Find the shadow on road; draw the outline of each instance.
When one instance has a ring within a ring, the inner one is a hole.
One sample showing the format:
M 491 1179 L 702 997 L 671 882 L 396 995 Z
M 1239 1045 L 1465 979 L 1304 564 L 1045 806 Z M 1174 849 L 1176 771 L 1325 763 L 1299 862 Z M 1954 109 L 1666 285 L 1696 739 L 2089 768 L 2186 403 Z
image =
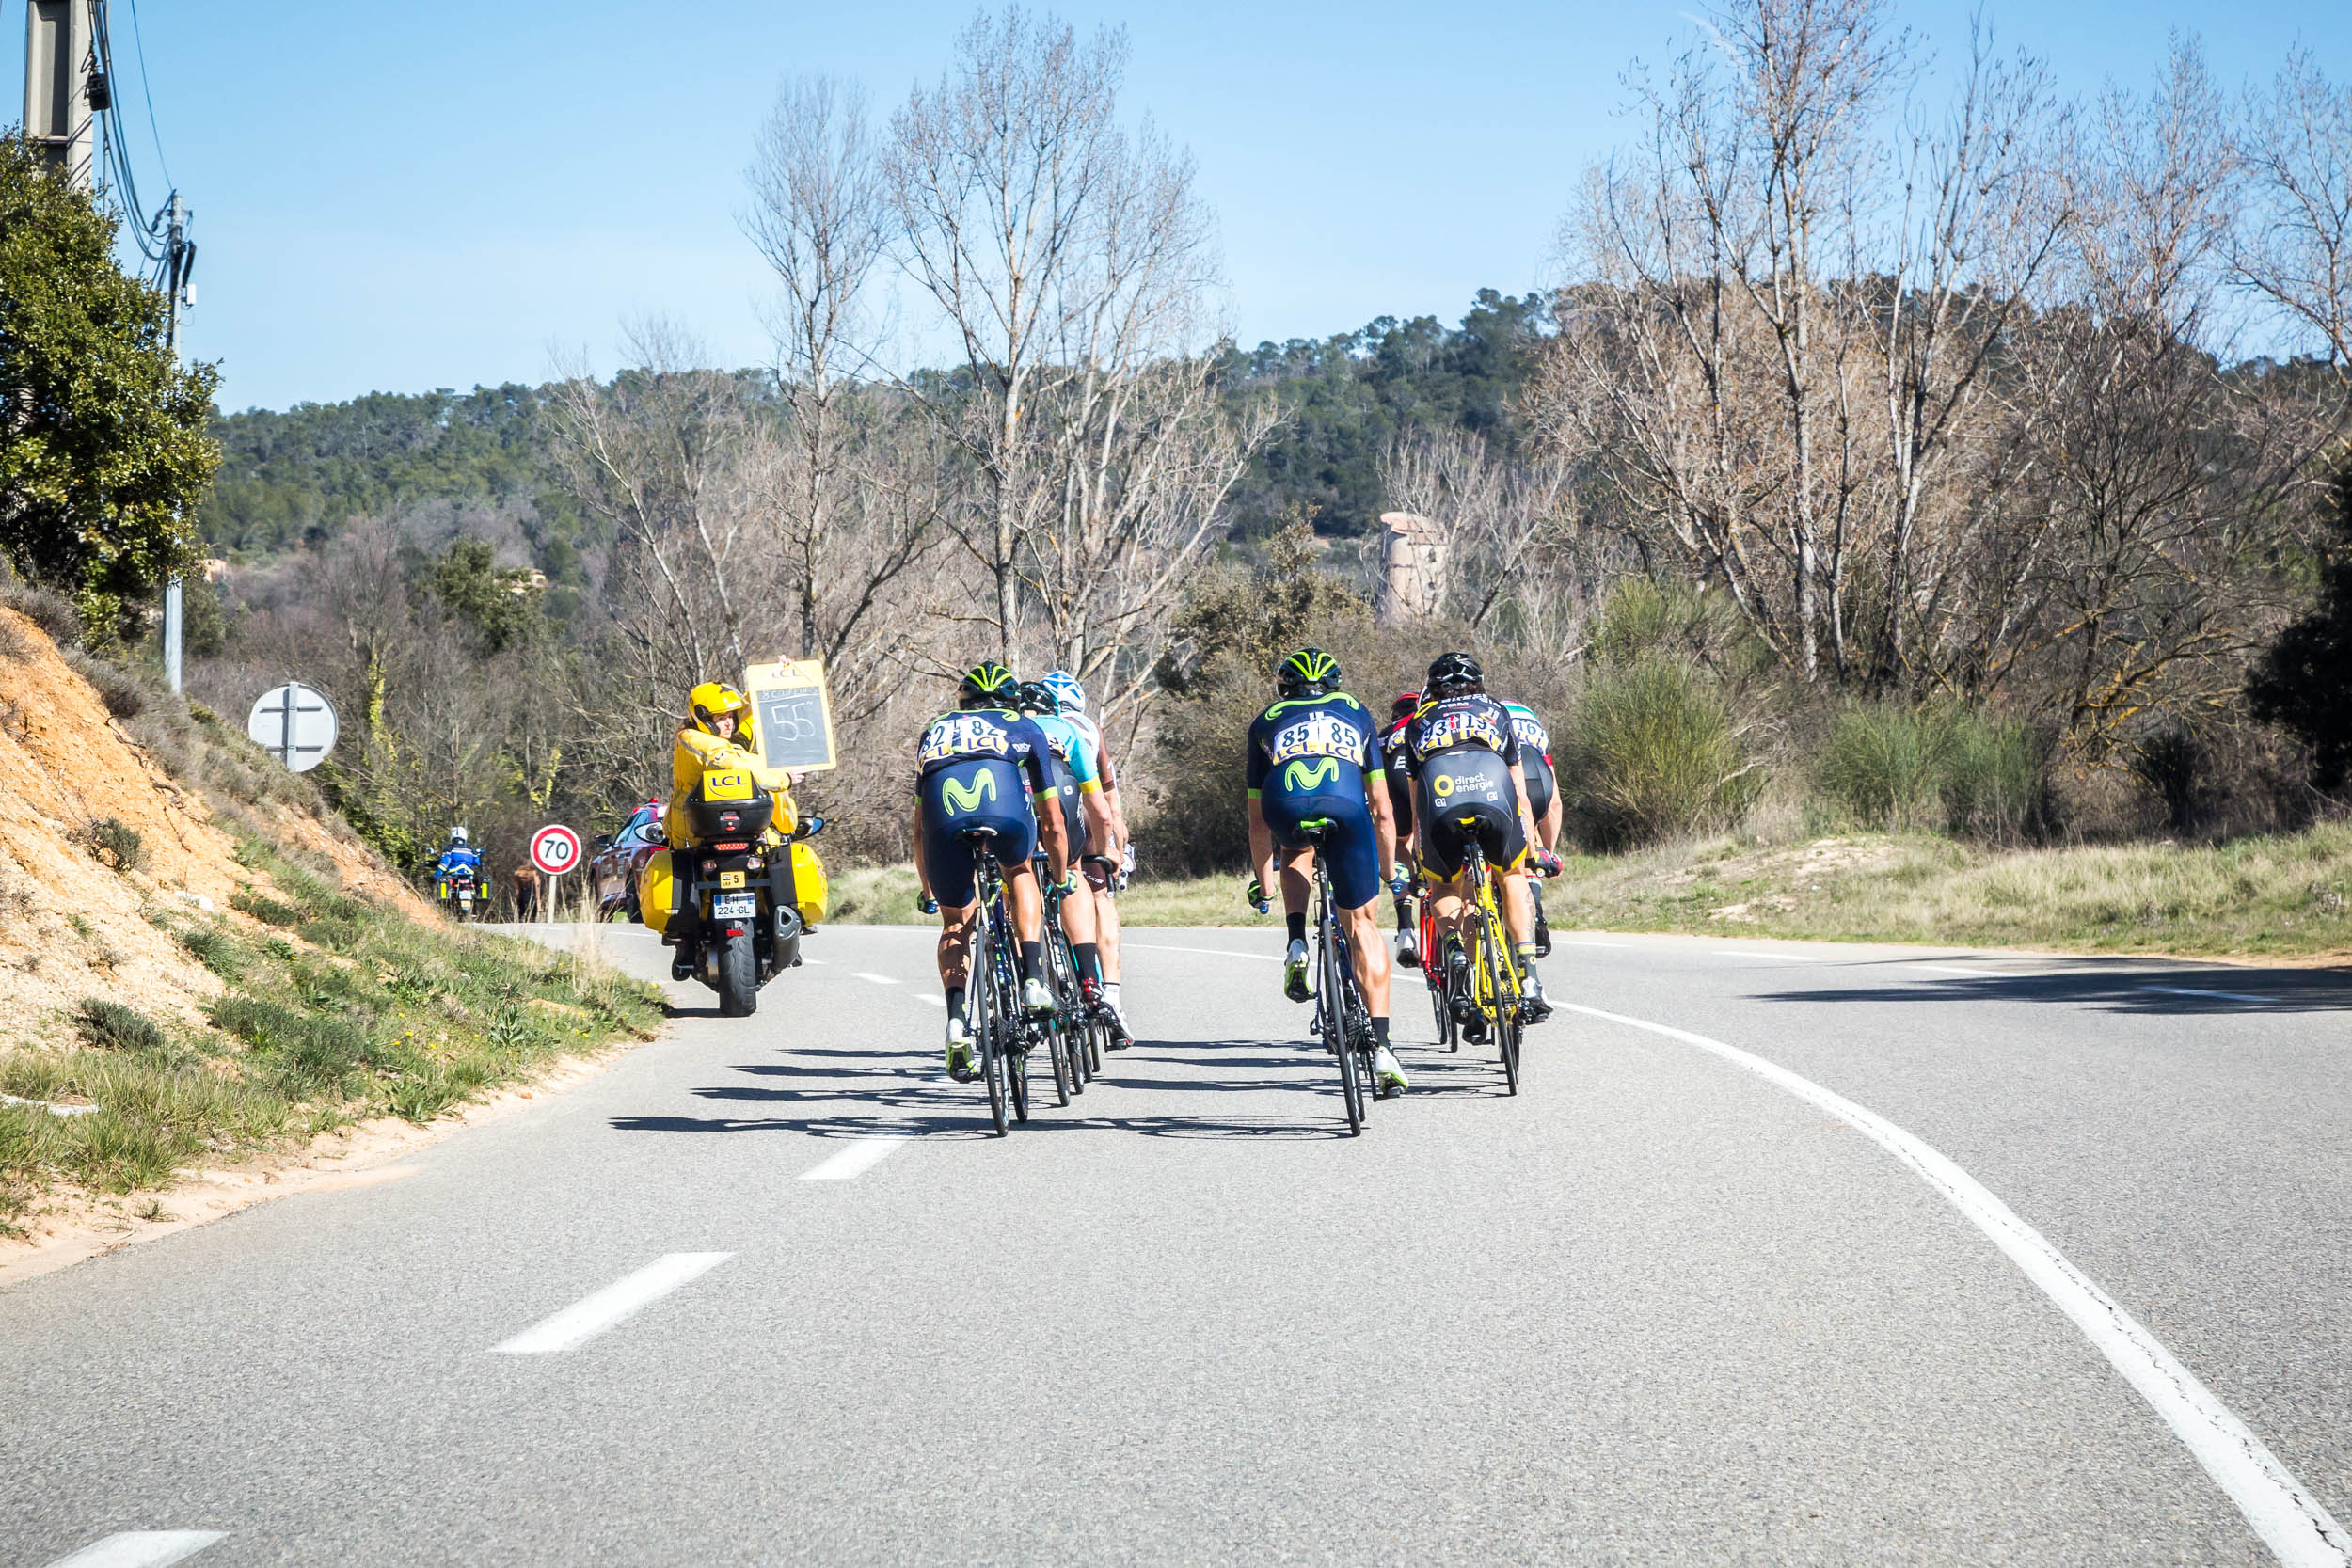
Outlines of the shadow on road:
M 2169 964 L 2070 968 L 2064 971 L 1940 978 L 1889 987 L 1786 990 L 1764 993 L 1757 999 L 1783 1002 L 2032 1002 L 2073 1006 L 2138 1016 L 2238 1016 L 2352 1010 L 2352 970 L 2271 970 Z M 1922 960 L 1882 960 L 1864 967 L 1903 967 Z

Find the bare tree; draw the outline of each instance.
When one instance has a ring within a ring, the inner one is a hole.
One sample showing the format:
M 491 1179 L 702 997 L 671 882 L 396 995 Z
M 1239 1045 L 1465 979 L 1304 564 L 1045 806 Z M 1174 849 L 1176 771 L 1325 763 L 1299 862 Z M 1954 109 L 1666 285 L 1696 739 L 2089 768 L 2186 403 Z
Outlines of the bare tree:
M 1567 514 L 1568 469 L 1554 458 L 1513 463 L 1474 433 L 1456 430 L 1433 433 L 1415 426 L 1391 441 L 1380 467 L 1382 494 L 1399 508 L 1435 523 L 1444 542 L 1447 564 L 1443 610 L 1474 628 L 1507 620 L 1518 632 L 1567 604 L 1583 605 L 1598 588 Z
M 2352 85 L 2331 86 L 2308 49 L 2297 48 L 2266 92 L 2249 95 L 2238 150 L 2253 178 L 2257 217 L 2238 231 L 2233 258 L 2239 280 L 2267 299 L 2322 346 L 2340 378 L 2352 379 Z

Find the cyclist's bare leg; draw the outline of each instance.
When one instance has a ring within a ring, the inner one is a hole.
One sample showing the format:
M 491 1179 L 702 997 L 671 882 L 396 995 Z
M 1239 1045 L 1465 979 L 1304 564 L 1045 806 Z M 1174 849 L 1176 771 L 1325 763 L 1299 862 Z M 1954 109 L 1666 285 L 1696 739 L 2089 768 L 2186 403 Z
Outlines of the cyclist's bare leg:
M 1102 971 L 1105 984 L 1119 984 L 1120 975 L 1120 924 L 1116 899 L 1109 888 L 1113 868 L 1103 861 L 1089 861 L 1084 869 L 1093 897 Z
M 1378 925 L 1379 901 L 1376 897 L 1361 906 L 1341 911 L 1339 918 L 1350 944 L 1354 970 L 1371 1016 L 1380 1020 L 1389 1017 L 1391 969 L 1388 953 Z
M 1062 899 L 1059 914 L 1062 927 L 1073 946 L 1096 942 L 1097 939 L 1096 901 L 1090 889 L 1081 877 L 1078 888 Z
M 1506 929 L 1515 947 L 1523 947 L 1534 942 L 1534 917 L 1528 873 L 1523 870 L 1499 872 L 1502 912 Z
M 1307 912 L 1312 889 L 1312 851 L 1311 847 L 1290 848 L 1278 847 L 1276 852 L 1280 863 L 1279 881 L 1286 914 L 1302 915 Z
M 1541 846 L 1546 851 L 1557 854 L 1558 842 L 1564 820 L 1563 794 L 1556 790 L 1538 824 Z
M 950 990 L 964 987 L 968 972 L 970 939 L 980 905 L 977 901 L 961 907 L 941 906 L 942 929 L 937 949 L 937 963 L 943 988 Z
M 1007 899 L 1018 938 L 1022 942 L 1035 942 L 1042 941 L 1042 908 L 1040 885 L 1028 863 L 1025 862 L 1017 865 L 1004 867 L 1004 882 Z

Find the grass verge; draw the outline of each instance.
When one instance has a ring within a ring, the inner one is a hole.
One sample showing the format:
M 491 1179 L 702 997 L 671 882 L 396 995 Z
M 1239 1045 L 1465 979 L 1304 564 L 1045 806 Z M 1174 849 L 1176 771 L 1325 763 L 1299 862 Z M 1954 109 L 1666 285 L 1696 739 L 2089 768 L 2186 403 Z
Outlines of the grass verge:
M 292 1145 L 344 1123 L 389 1115 L 422 1123 L 481 1092 L 522 1078 L 562 1055 L 651 1034 L 662 1013 L 658 992 L 596 962 L 496 934 L 420 925 L 398 911 L 346 895 L 257 840 L 246 841 L 239 859 L 268 873 L 282 897 L 241 894 L 236 904 L 275 931 L 254 935 L 221 918 L 166 917 L 183 946 L 230 988 L 207 1006 L 209 1027 L 174 1027 L 100 997 L 84 1002 L 72 1017 L 78 1045 L 0 1055 L 0 1093 L 40 1102 L 97 1107 L 92 1113 L 61 1117 L 39 1106 L 0 1103 L 0 1234 L 23 1233 L 15 1220 L 59 1180 L 97 1193 L 124 1194 L 164 1186 L 188 1163 Z
M 2295 835 L 2251 837 L 2216 846 L 2155 843 L 2028 849 L 1992 849 L 1929 833 L 1858 833 L 1789 843 L 1717 836 L 1614 856 L 1576 856 L 1544 891 L 1549 919 L 1558 927 L 2218 957 L 2308 958 L 2352 954 L 2352 824 L 2329 824 Z M 1251 914 L 1239 897 L 1240 873 L 1188 879 L 1139 879 L 1120 903 L 1128 926 L 1248 926 L 1274 922 Z M 837 921 L 915 921 L 911 866 L 850 870 L 835 879 Z

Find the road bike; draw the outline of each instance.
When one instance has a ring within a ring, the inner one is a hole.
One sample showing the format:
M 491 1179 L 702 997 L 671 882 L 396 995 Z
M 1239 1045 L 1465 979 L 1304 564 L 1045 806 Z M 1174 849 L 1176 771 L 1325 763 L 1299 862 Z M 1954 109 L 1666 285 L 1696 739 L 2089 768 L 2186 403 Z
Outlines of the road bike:
M 1330 818 L 1315 818 L 1299 823 L 1300 836 L 1311 847 L 1315 890 L 1314 914 L 1316 975 L 1315 1016 L 1311 1027 L 1338 1063 L 1350 1135 L 1360 1135 L 1370 1102 L 1376 1096 L 1375 1046 L 1369 1009 L 1357 982 L 1350 945 L 1339 927 L 1334 892 L 1323 849 L 1335 824 Z
M 1028 1056 L 1037 1036 L 1023 1008 L 1017 967 L 1018 937 L 1006 907 L 1001 872 L 993 851 L 994 831 L 971 827 L 961 833 L 973 853 L 978 907 L 970 936 L 966 977 L 966 1016 L 982 1077 L 987 1085 L 993 1124 L 997 1136 L 1007 1135 L 1011 1122 L 1028 1120 Z
M 1044 911 L 1047 982 L 1056 998 L 1056 1012 L 1045 1027 L 1052 1057 L 1058 1104 L 1067 1105 L 1074 1095 L 1083 1093 L 1089 1079 L 1101 1071 L 1099 1033 L 1103 1025 L 1086 1001 L 1080 985 L 1074 948 L 1060 922 L 1060 911 L 1067 893 L 1048 880 L 1044 857 L 1041 856 L 1032 863 L 1041 887 L 1045 889 Z
M 1523 984 L 1498 902 L 1497 885 L 1478 836 L 1478 818 L 1459 818 L 1466 845 L 1466 869 L 1472 886 L 1472 912 L 1462 927 L 1463 950 L 1468 960 L 1466 995 L 1449 997 L 1484 1023 L 1498 1050 L 1504 1071 L 1507 1094 L 1518 1094 L 1524 1022 L 1522 1008 Z M 1464 983 L 1454 979 L 1448 963 L 1450 992 Z
M 1442 960 L 1443 938 L 1436 919 L 1434 899 L 1425 881 L 1419 886 L 1419 936 L 1422 975 L 1433 1007 L 1438 1044 L 1449 1053 L 1459 1052 L 1462 1037 L 1459 1013 L 1468 1010 L 1468 996 Z

